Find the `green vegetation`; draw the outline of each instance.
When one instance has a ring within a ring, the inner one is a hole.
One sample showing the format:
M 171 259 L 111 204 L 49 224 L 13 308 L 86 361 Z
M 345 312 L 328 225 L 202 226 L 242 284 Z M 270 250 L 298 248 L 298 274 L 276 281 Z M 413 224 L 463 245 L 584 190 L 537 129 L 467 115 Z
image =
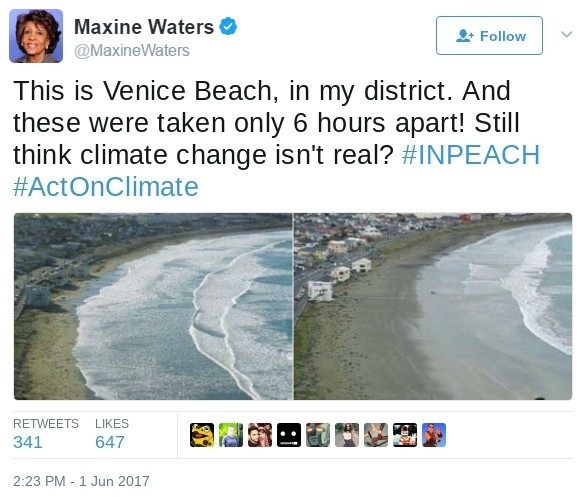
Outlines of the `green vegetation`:
M 490 219 L 459 224 L 452 226 L 434 230 L 409 233 L 405 238 L 400 239 L 384 248 L 381 252 L 385 255 L 390 255 L 397 251 L 412 247 L 422 242 L 433 239 L 444 239 L 447 246 L 458 237 L 460 243 L 466 242 L 465 235 L 469 234 L 476 237 L 480 234 L 488 235 L 494 232 L 507 228 L 511 228 L 526 225 L 550 222 L 557 222 L 567 220 L 571 221 L 571 216 L 564 214 L 537 214 L 526 217 Z
M 314 391 L 312 383 L 313 372 L 310 359 L 314 342 L 314 338 L 320 331 L 319 325 L 317 304 L 310 304 L 301 315 L 295 326 L 294 339 L 294 399 L 313 399 L 318 398 L 318 392 Z

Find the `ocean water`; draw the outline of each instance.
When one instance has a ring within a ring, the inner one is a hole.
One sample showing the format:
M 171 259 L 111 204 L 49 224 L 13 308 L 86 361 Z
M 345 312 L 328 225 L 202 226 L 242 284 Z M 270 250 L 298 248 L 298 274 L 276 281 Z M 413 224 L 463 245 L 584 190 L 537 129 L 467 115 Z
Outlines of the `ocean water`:
M 292 267 L 292 236 L 290 230 L 239 234 L 188 242 L 167 247 L 156 253 L 125 264 L 92 284 L 84 301 L 77 309 L 79 323 L 78 340 L 74 351 L 88 387 L 104 399 L 292 399 Z
M 526 226 L 499 232 L 475 243 L 443 255 L 421 272 L 417 287 L 422 314 L 419 325 L 422 340 L 426 345 L 434 372 L 455 398 L 533 398 L 541 396 L 551 399 L 571 398 L 572 312 L 572 230 L 570 222 Z

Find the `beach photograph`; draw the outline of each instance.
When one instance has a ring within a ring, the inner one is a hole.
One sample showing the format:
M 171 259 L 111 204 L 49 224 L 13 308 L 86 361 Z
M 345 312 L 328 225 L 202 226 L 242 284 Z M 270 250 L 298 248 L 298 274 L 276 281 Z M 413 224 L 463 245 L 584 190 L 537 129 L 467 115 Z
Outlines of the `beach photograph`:
M 231 400 L 291 399 L 293 395 L 292 305 L 292 214 L 20 214 L 14 216 L 14 395 L 16 399 L 99 400 Z
M 506 213 L 372 213 L 342 214 L 311 213 L 294 215 L 294 399 L 373 400 L 564 400 L 572 398 L 572 223 L 570 214 Z

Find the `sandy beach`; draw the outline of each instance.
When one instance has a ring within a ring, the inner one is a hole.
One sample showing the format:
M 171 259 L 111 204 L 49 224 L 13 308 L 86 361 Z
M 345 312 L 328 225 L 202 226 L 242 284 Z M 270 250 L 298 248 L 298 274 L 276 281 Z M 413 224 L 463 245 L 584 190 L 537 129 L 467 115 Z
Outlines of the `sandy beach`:
M 119 254 L 98 262 L 91 267 L 91 278 L 87 280 L 76 280 L 55 292 L 52 297 L 52 305 L 46 309 L 27 308 L 15 323 L 15 398 L 42 400 L 50 399 L 65 400 L 86 400 L 95 398 L 90 390 L 86 388 L 85 379 L 79 370 L 73 351 L 77 338 L 77 318 L 75 312 L 76 305 L 83 297 L 91 279 L 98 278 L 115 269 L 123 263 L 155 252 L 166 246 L 184 241 L 183 237 L 175 240 L 172 239 L 148 243 L 139 248 L 135 246 L 119 247 Z
M 337 284 L 334 291 L 335 301 L 310 304 L 297 323 L 295 334 L 295 399 L 446 399 L 455 398 L 435 373 L 424 336 L 419 331 L 417 323 L 423 317 L 416 286 L 421 270 L 434 262 L 436 256 L 480 240 L 495 232 L 516 226 L 491 224 L 467 229 L 432 232 L 414 236 L 409 240 L 389 249 L 388 254 L 374 261 L 372 271 L 365 275 L 353 276 L 349 281 Z
M 54 291 L 51 298 L 51 306 L 45 309 L 27 308 L 14 324 L 14 399 L 33 400 L 87 400 L 96 399 L 91 390 L 86 387 L 85 379 L 79 369 L 73 350 L 77 340 L 77 326 L 76 307 L 84 297 L 90 282 L 114 270 L 121 264 L 156 252 L 162 248 L 195 239 L 204 239 L 222 234 L 237 234 L 248 230 L 236 230 L 201 233 L 183 233 L 179 236 L 147 240 L 137 240 L 131 243 L 109 247 L 109 254 L 91 266 L 90 272 L 91 278 L 84 280 L 73 280 L 67 285 Z

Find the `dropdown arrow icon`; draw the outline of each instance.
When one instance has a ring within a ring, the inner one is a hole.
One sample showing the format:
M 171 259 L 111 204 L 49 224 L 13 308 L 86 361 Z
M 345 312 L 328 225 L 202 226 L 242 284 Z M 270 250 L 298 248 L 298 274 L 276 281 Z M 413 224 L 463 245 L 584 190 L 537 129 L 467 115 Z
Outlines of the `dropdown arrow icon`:
M 572 35 L 573 31 L 570 31 L 567 33 L 563 31 L 560 32 L 565 36 L 563 37 L 568 38 Z

